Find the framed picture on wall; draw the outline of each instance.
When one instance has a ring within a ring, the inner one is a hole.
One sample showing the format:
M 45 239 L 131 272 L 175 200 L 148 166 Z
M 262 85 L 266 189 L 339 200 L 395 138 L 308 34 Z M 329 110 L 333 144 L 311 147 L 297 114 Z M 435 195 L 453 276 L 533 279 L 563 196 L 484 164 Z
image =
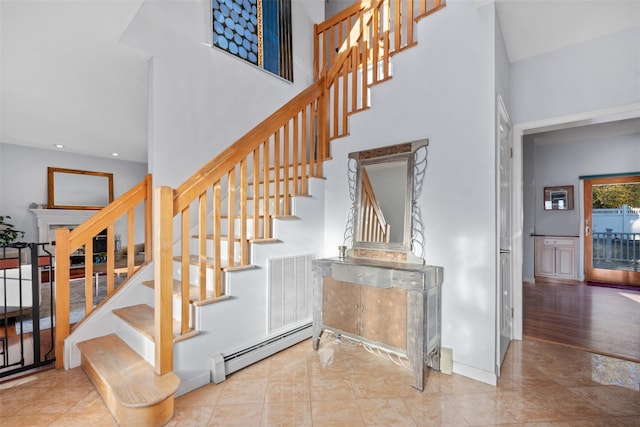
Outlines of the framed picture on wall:
M 565 186 L 544 187 L 544 210 L 574 210 L 573 195 L 573 185 L 569 185 Z

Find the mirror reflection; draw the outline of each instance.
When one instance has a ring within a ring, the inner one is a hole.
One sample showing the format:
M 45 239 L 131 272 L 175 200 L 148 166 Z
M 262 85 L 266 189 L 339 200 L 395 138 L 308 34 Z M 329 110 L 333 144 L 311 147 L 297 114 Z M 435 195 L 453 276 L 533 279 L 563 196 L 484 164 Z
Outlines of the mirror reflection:
M 357 241 L 366 242 L 391 243 L 404 243 L 406 223 L 405 204 L 408 189 L 407 182 L 408 165 L 406 159 L 388 162 L 371 164 L 363 164 L 360 170 L 360 208 L 358 212 L 358 220 Z

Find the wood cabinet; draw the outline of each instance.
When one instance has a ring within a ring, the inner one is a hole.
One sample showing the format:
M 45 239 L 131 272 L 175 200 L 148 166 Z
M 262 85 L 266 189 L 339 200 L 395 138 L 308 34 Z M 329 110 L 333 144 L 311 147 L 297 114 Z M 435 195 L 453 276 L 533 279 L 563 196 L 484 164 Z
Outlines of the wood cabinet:
M 438 267 L 356 258 L 313 260 L 314 288 L 314 302 L 313 347 L 317 351 L 321 334 L 326 330 L 397 354 L 404 355 L 409 359 L 414 375 L 414 387 L 422 391 L 424 387 L 424 364 L 439 371 L 440 353 L 440 324 L 442 267 Z
M 534 263 L 536 276 L 564 279 L 577 280 L 577 237 L 565 237 L 537 236 L 535 239 L 535 259 Z
M 407 299 L 407 293 L 406 289 L 392 288 L 386 289 L 335 280 L 331 277 L 324 277 L 323 296 L 323 321 L 327 327 L 357 335 L 369 340 L 386 344 L 399 349 L 406 349 Z

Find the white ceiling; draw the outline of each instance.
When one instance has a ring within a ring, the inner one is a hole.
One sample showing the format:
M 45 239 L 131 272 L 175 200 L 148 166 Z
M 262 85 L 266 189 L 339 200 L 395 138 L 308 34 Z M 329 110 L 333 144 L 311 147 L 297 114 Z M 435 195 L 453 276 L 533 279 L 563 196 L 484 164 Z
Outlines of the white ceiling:
M 498 17 L 511 63 L 560 48 L 569 46 L 609 34 L 640 25 L 640 0 L 496 0 Z
M 121 159 L 147 162 L 147 69 L 148 57 L 119 42 L 120 36 L 145 0 L 0 0 L 0 142 L 54 149 L 54 144 L 64 144 L 66 151 L 108 157 L 116 151 Z M 640 0 L 497 0 L 498 15 L 511 61 L 519 60 L 631 27 L 640 25 Z

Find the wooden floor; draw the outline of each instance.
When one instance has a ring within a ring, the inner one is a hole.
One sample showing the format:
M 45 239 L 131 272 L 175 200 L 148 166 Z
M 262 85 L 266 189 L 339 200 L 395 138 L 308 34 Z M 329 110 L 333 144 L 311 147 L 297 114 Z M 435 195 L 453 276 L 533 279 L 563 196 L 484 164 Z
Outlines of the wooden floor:
M 523 334 L 525 338 L 534 339 L 633 361 L 640 362 L 640 292 L 639 288 L 620 289 L 590 286 L 583 282 L 569 284 L 538 280 L 535 284 L 523 283 Z

